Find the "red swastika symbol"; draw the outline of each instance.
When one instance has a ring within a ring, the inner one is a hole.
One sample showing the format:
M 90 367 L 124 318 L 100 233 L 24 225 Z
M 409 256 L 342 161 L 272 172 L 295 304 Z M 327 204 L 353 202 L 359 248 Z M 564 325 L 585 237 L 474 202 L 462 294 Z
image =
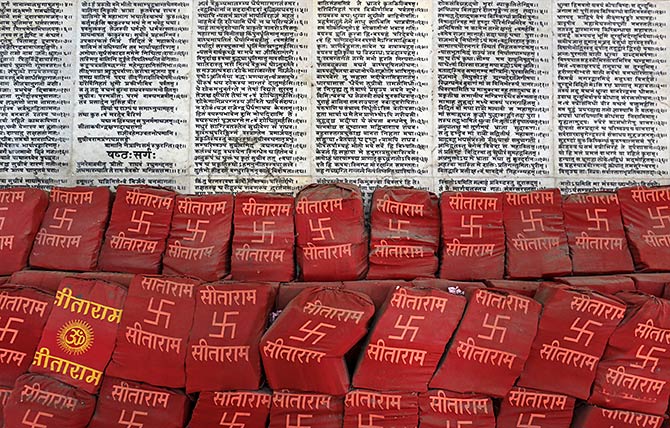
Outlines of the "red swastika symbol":
M 308 329 L 309 325 L 313 322 L 309 320 L 302 325 L 299 330 L 300 331 L 308 334 L 302 337 L 290 336 L 290 339 L 296 340 L 302 342 L 306 342 L 312 335 L 317 337 L 311 343 L 313 346 L 317 343 L 327 335 L 327 334 L 318 330 L 321 328 L 335 329 L 337 326 L 325 323 L 320 323 L 313 329 Z
M 274 233 L 271 229 L 267 229 L 266 226 L 270 226 L 275 225 L 275 221 L 262 221 L 260 229 L 259 229 L 255 220 L 253 226 L 253 233 L 259 235 L 260 235 L 260 239 L 252 239 L 251 242 L 258 243 L 265 243 L 266 234 L 269 238 L 269 243 L 273 245 L 274 239 Z
M 188 221 L 186 230 L 189 232 L 192 232 L 192 236 L 183 238 L 185 240 L 190 241 L 194 241 L 200 236 L 199 242 L 204 242 L 207 233 L 207 229 L 201 229 L 200 226 L 209 224 L 211 222 L 208 220 L 195 220 L 195 227 L 191 227 L 192 221 L 190 218 Z
M 138 218 L 138 210 L 133 210 L 131 218 L 131 222 L 137 224 L 137 227 L 133 229 L 129 228 L 128 230 L 132 232 L 140 233 L 144 227 L 144 232 L 141 232 L 145 235 L 148 235 L 150 228 L 152 224 L 150 220 L 145 220 L 145 217 L 149 217 L 153 216 L 153 212 L 147 211 L 141 211 Z
M 501 320 L 510 320 L 511 317 L 503 315 L 496 315 L 494 322 L 492 323 L 489 322 L 489 314 L 485 313 L 485 318 L 482 324 L 482 327 L 487 329 L 491 332 L 487 336 L 480 334 L 477 337 L 482 339 L 491 340 L 495 339 L 496 333 L 499 332 L 500 334 L 499 343 L 503 342 L 506 334 L 507 328 L 503 326 L 498 325 Z
M 395 323 L 395 328 L 403 331 L 400 336 L 395 336 L 389 335 L 389 338 L 394 339 L 401 340 L 405 340 L 405 336 L 409 330 L 412 332 L 410 342 L 413 342 L 419 330 L 419 326 L 412 326 L 412 322 L 415 320 L 420 321 L 426 318 L 423 316 L 417 316 L 411 315 L 405 325 L 401 324 L 402 319 L 404 315 L 399 315 Z
M 651 361 L 651 367 L 649 370 L 653 373 L 656 369 L 657 365 L 659 361 L 659 358 L 653 356 L 654 352 L 665 353 L 666 349 L 659 347 L 651 346 L 649 350 L 646 354 L 642 353 L 644 352 L 645 345 L 640 345 L 636 353 L 637 359 L 643 360 L 642 364 L 635 363 L 631 363 L 631 367 L 634 367 L 644 369 L 647 367 L 647 363 Z
M 527 218 L 524 214 L 525 211 L 521 211 L 520 216 L 521 214 L 521 221 L 524 223 L 530 224 L 530 228 L 524 228 L 523 231 L 526 232 L 533 232 L 538 230 L 536 225 L 539 225 L 539 230 L 543 231 L 545 230 L 543 220 L 542 218 L 536 218 L 534 213 L 540 213 L 543 211 L 540 209 L 531 209 L 527 211 L 529 216 Z
M 136 421 L 135 417 L 146 417 L 148 414 L 148 412 L 137 411 L 133 410 L 128 420 L 126 420 L 126 410 L 122 410 L 122 412 L 119 418 L 118 423 L 119 425 L 123 425 L 127 428 L 144 428 L 144 422 Z
M 290 419 L 291 415 L 287 415 L 286 418 L 286 428 L 313 428 L 309 425 L 302 425 L 303 421 L 304 420 L 311 419 L 313 415 L 303 414 L 299 414 L 297 415 L 296 416 L 296 424 L 292 426 Z
M 57 229 L 62 229 L 66 223 L 67 225 L 66 231 L 70 231 L 73 222 L 73 219 L 67 215 L 71 213 L 76 213 L 77 211 L 76 209 L 64 208 L 58 208 L 54 211 L 53 218 L 54 220 L 58 220 L 60 222 L 57 224 L 53 224 L 49 225 L 50 228 Z
M 219 327 L 218 333 L 214 334 L 209 334 L 209 337 L 220 338 L 225 338 L 227 329 L 230 328 L 231 332 L 230 335 L 230 339 L 234 339 L 236 331 L 236 322 L 229 322 L 228 317 L 231 317 L 239 315 L 239 311 L 225 312 L 223 313 L 222 320 L 219 322 L 217 319 L 217 312 L 215 311 L 213 315 L 212 322 L 212 327 Z
M 330 240 L 335 240 L 334 235 L 331 227 L 324 227 L 325 223 L 331 220 L 331 218 L 317 218 L 318 228 L 313 224 L 312 219 L 309 219 L 310 230 L 313 232 L 319 232 L 319 236 L 313 238 L 314 241 L 323 241 L 327 240 L 326 231 L 330 237 Z
M 579 343 L 583 335 L 587 337 L 584 345 L 588 347 L 595 333 L 587 328 L 592 325 L 598 327 L 602 326 L 603 324 L 599 322 L 591 320 L 586 320 L 581 327 L 579 327 L 580 317 L 575 319 L 570 328 L 571 331 L 577 332 L 577 336 L 575 337 L 564 336 L 564 340 L 575 343 Z
M 670 215 L 666 214 L 662 212 L 668 210 L 669 206 L 660 206 L 655 208 L 656 214 L 652 213 L 651 207 L 647 208 L 650 219 L 655 220 L 659 223 L 653 226 L 654 229 L 664 229 L 666 226 L 666 220 L 670 226 Z
M 482 238 L 483 234 L 483 229 L 482 225 L 477 223 L 475 220 L 478 219 L 482 219 L 484 215 L 469 215 L 469 222 L 466 222 L 466 215 L 461 215 L 461 227 L 469 229 L 469 232 L 466 234 L 460 234 L 460 237 L 473 237 L 478 236 L 476 237 Z M 477 231 L 477 235 L 475 235 L 475 230 Z
M 14 317 L 8 317 L 7 321 L 4 327 L 0 328 L 0 342 L 4 342 L 6 334 L 11 334 L 11 337 L 9 341 L 10 344 L 13 344 L 19 332 L 18 329 L 11 328 L 12 323 L 16 322 L 18 324 L 23 324 L 23 319 Z
M 176 304 L 169 300 L 161 298 L 158 305 L 158 308 L 154 308 L 154 298 L 152 297 L 147 308 L 147 312 L 156 314 L 153 320 L 143 320 L 148 324 L 158 326 L 161 318 L 165 318 L 164 328 L 169 328 L 169 324 L 171 319 L 171 313 L 164 310 L 164 306 L 173 306 Z
M 22 421 L 22 425 L 27 427 L 34 428 L 48 428 L 48 425 L 42 424 L 43 420 L 41 420 L 42 416 L 45 419 L 49 418 L 53 418 L 53 414 L 48 413 L 44 412 L 37 412 L 33 420 L 28 420 L 29 416 L 30 418 L 31 411 L 29 408 L 24 415 Z
M 246 428 L 246 422 L 238 422 L 238 417 L 250 417 L 251 415 L 250 413 L 242 412 L 235 412 L 231 417 L 230 421 L 226 421 L 227 416 L 228 412 L 224 412 L 221 420 L 219 425 L 228 428 Z
M 598 231 L 603 230 L 608 231 L 610 230 L 609 225 L 608 219 L 600 217 L 600 214 L 607 213 L 607 209 L 594 209 L 592 214 L 590 209 L 586 209 L 587 220 L 595 224 L 595 226 L 589 226 L 587 230 L 594 230 Z

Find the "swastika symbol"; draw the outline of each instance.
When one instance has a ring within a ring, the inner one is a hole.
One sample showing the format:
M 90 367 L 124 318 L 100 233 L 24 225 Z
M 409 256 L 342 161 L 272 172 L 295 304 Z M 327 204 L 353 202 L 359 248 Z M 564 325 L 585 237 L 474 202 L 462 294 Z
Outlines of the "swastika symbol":
M 506 334 L 507 328 L 503 326 L 499 326 L 499 322 L 502 320 L 510 320 L 511 317 L 503 315 L 496 315 L 494 322 L 490 324 L 489 318 L 489 314 L 485 313 L 485 318 L 481 326 L 489 330 L 489 335 L 484 335 L 480 334 L 476 337 L 483 339 L 490 340 L 494 340 L 497 332 L 500 332 L 499 344 L 503 342 Z
M 71 213 L 76 213 L 77 211 L 76 209 L 64 208 L 57 208 L 54 212 L 53 219 L 59 221 L 58 225 L 54 224 L 49 225 L 50 228 L 57 229 L 62 229 L 65 224 L 67 224 L 67 231 L 70 231 L 71 227 L 73 223 L 73 219 L 68 216 Z
M 667 206 L 660 206 L 655 208 L 656 214 L 652 213 L 651 207 L 647 209 L 650 219 L 655 220 L 659 223 L 653 226 L 654 229 L 662 229 L 666 228 L 666 220 L 670 227 L 670 215 L 662 213 L 670 208 Z
M 475 220 L 478 219 L 482 219 L 484 215 L 469 215 L 469 222 L 466 222 L 466 215 L 461 215 L 461 227 L 469 229 L 469 232 L 466 234 L 460 234 L 460 237 L 474 237 L 476 236 L 480 238 L 483 236 L 483 229 L 482 225 L 477 223 Z M 475 235 L 475 230 L 477 231 L 477 235 Z
M 208 220 L 195 220 L 195 227 L 191 227 L 192 219 L 189 219 L 188 221 L 186 230 L 193 233 L 191 237 L 185 237 L 184 240 L 190 241 L 194 241 L 200 236 L 199 242 L 204 242 L 207 233 L 207 229 L 201 229 L 200 226 L 209 224 L 211 222 Z
M 582 318 L 577 317 L 573 322 L 570 328 L 571 331 L 577 332 L 577 336 L 575 337 L 564 336 L 563 339 L 570 342 L 577 343 L 581 341 L 582 336 L 586 336 L 586 340 L 584 346 L 588 347 L 595 333 L 587 328 L 591 326 L 601 327 L 603 324 L 599 322 L 591 320 L 586 320 L 580 328 L 579 323 Z
M 313 415 L 305 414 L 300 414 L 296 415 L 296 424 L 292 425 L 290 420 L 291 416 L 292 415 L 287 415 L 286 418 L 286 428 L 313 428 L 309 425 L 302 425 L 303 421 L 304 420 L 311 419 Z
M 239 311 L 233 311 L 231 312 L 224 312 L 220 323 L 217 319 L 217 312 L 214 312 L 212 319 L 212 327 L 219 327 L 219 332 L 215 334 L 209 334 L 209 337 L 220 338 L 225 338 L 227 329 L 230 328 L 231 332 L 230 335 L 230 339 L 234 339 L 236 331 L 236 322 L 229 322 L 228 317 L 231 316 L 231 317 L 239 315 Z
M 242 412 L 235 412 L 232 416 L 230 421 L 226 421 L 227 416 L 228 412 L 224 412 L 221 420 L 219 425 L 228 428 L 245 428 L 246 424 L 245 422 L 238 422 L 237 417 L 250 417 L 251 415 L 250 413 Z
M 307 329 L 313 321 L 309 320 L 299 328 L 299 331 L 307 333 L 304 337 L 290 336 L 290 339 L 296 340 L 302 342 L 306 342 L 312 335 L 317 337 L 311 343 L 313 346 L 317 343 L 327 335 L 327 334 L 318 330 L 321 328 L 335 329 L 337 326 L 325 323 L 319 323 L 316 327 L 312 329 Z
M 49 413 L 43 412 L 37 412 L 33 420 L 28 420 L 29 417 L 32 411 L 29 408 L 24 415 L 22 421 L 22 425 L 27 427 L 34 428 L 48 428 L 48 425 L 42 424 L 43 420 L 40 420 L 43 416 L 45 419 L 49 418 L 53 418 L 54 415 Z
M 457 425 L 453 428 L 462 428 L 464 427 L 473 425 L 473 422 L 471 421 L 457 421 Z M 446 426 L 446 428 L 451 428 L 451 426 L 450 421 L 447 421 Z
M 535 213 L 540 213 L 543 211 L 540 209 L 531 209 L 527 211 L 528 213 L 528 217 L 525 216 L 525 211 L 520 211 L 521 221 L 524 223 L 530 224 L 530 228 L 524 228 L 523 231 L 526 232 L 533 232 L 538 230 L 537 224 L 539 227 L 539 231 L 545 231 L 543 220 L 544 219 L 535 217 Z
M 596 226 L 589 226 L 587 230 L 592 230 L 599 231 L 604 229 L 606 231 L 610 231 L 608 219 L 600 217 L 600 214 L 607 213 L 607 209 L 595 208 L 592 213 L 590 209 L 585 210 L 588 221 L 594 223 Z M 602 224 L 604 228 L 601 227 Z
M 636 353 L 636 358 L 642 360 L 642 364 L 635 363 L 631 363 L 631 367 L 635 367 L 637 368 L 644 369 L 647 367 L 647 363 L 651 361 L 651 368 L 649 369 L 652 373 L 656 370 L 659 358 L 653 356 L 654 352 L 665 353 L 666 349 L 658 347 L 651 346 L 649 350 L 646 354 L 643 354 L 643 350 L 646 346 L 641 344 Z
M 171 313 L 164 310 L 164 305 L 170 306 L 174 306 L 176 304 L 169 300 L 161 298 L 158 305 L 158 308 L 154 308 L 154 298 L 152 297 L 147 308 L 147 312 L 154 313 L 156 317 L 152 320 L 145 319 L 144 321 L 148 324 L 158 326 L 161 318 L 165 318 L 164 328 L 168 329 L 171 317 Z
M 388 230 L 395 233 L 389 237 L 396 239 L 400 239 L 404 238 L 409 239 L 409 231 L 404 228 L 405 225 L 409 225 L 411 221 L 405 220 L 396 220 L 397 225 L 394 227 L 394 220 L 389 218 Z
M 269 243 L 273 245 L 274 239 L 274 231 L 266 228 L 266 226 L 271 226 L 275 225 L 275 221 L 262 221 L 260 229 L 258 228 L 256 220 L 253 224 L 253 233 L 261 236 L 260 239 L 252 239 L 251 242 L 258 243 L 265 243 L 265 239 L 266 235 L 269 236 Z
M 12 323 L 16 322 L 18 324 L 22 324 L 24 319 L 12 317 L 8 317 L 7 321 L 4 327 L 0 328 L 0 342 L 4 342 L 6 334 L 11 334 L 11 337 L 9 341 L 10 344 L 13 344 L 19 332 L 20 331 L 11 327 Z
M 409 330 L 412 332 L 410 342 L 413 342 L 419 330 L 419 326 L 412 326 L 412 321 L 417 320 L 422 320 L 426 318 L 423 316 L 417 316 L 411 315 L 405 325 L 401 324 L 402 319 L 404 315 L 399 315 L 395 323 L 395 328 L 403 331 L 400 336 L 395 336 L 389 335 L 389 338 L 394 339 L 401 340 L 405 340 L 405 336 Z
M 368 420 L 365 425 L 362 419 L 363 415 L 359 414 L 358 415 L 358 428 L 385 428 L 381 425 L 376 425 L 375 423 L 375 419 L 378 420 L 383 420 L 385 419 L 383 415 L 379 415 L 373 414 L 368 415 Z
M 319 236 L 313 238 L 314 241 L 323 241 L 327 240 L 326 232 L 330 235 L 330 240 L 335 240 L 333 232 L 331 227 L 325 227 L 324 224 L 332 219 L 329 217 L 324 218 L 318 218 L 317 221 L 318 228 L 313 224 L 312 219 L 309 219 L 309 224 L 311 232 L 319 232 Z
M 131 222 L 137 224 L 137 227 L 134 229 L 129 228 L 128 230 L 132 232 L 140 233 L 140 232 L 144 226 L 144 235 L 148 235 L 150 228 L 152 224 L 150 220 L 145 220 L 145 217 L 149 217 L 153 216 L 153 212 L 149 211 L 141 211 L 138 218 L 138 210 L 133 210 L 131 218 Z
M 523 423 L 523 419 L 526 414 L 522 413 L 519 416 L 517 423 L 517 428 L 542 428 L 542 425 L 535 425 L 535 419 L 544 419 L 547 415 L 539 414 L 532 414 L 528 415 L 527 422 Z
M 146 417 L 148 414 L 148 412 L 137 411 L 133 410 L 129 420 L 125 420 L 126 416 L 126 409 L 122 410 L 122 411 L 118 421 L 118 425 L 123 425 L 127 428 L 143 428 L 145 423 L 135 420 L 136 417 Z

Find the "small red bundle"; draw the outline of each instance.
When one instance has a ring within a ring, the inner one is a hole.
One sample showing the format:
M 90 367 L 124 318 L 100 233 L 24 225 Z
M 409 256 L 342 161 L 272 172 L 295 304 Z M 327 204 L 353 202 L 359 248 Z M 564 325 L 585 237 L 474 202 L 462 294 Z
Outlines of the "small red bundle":
M 32 246 L 48 204 L 48 198 L 43 190 L 29 188 L 17 187 L 0 190 L 0 275 L 9 275 L 26 267 Z
M 368 238 L 365 223 L 362 197 L 359 187 L 344 183 L 334 183 L 332 184 L 312 184 L 302 189 L 297 196 L 295 221 L 297 237 L 297 259 L 301 272 L 301 278 L 305 281 L 330 281 L 363 279 L 367 270 L 368 248 Z
M 506 236 L 507 256 L 507 275 L 511 278 L 538 278 L 550 276 L 560 276 L 570 274 L 572 267 L 567 240 L 564 227 L 560 191 L 556 189 L 548 189 L 524 193 L 505 193 L 503 216 Z
M 131 186 L 121 185 L 118 186 L 109 224 L 106 233 L 98 264 L 100 270 L 136 273 L 159 273 L 161 268 L 161 259 L 169 232 L 174 206 L 175 192 L 146 186 Z
M 294 197 L 289 195 L 254 193 L 238 193 L 235 198 L 234 233 L 232 247 L 231 274 L 233 279 L 243 281 L 270 281 L 285 282 L 292 281 L 295 275 L 294 258 L 295 237 L 294 224 Z
M 111 193 L 107 187 L 75 187 L 71 188 L 55 187 L 50 190 L 49 197 L 50 201 L 39 231 L 36 236 L 30 257 L 30 265 L 47 269 L 75 271 L 96 271 L 98 258 L 106 225 L 108 220 L 111 200 Z
M 387 428 L 414 428 L 418 426 L 418 398 L 416 393 L 379 392 L 364 390 L 353 390 L 348 392 L 345 399 L 344 420 L 343 428 L 362 428 L 366 427 Z
M 510 389 L 521 372 L 529 355 L 533 339 L 536 334 L 541 305 L 533 299 L 512 293 L 482 289 L 467 291 L 468 304 L 464 315 L 445 358 L 430 383 L 430 388 L 445 389 L 457 392 L 475 392 L 497 397 L 504 396 Z
M 575 398 L 560 394 L 554 394 L 536 390 L 514 387 L 501 402 L 497 420 L 497 427 L 530 427 L 553 428 L 570 428 L 575 404 Z
M 205 281 L 216 281 L 226 276 L 230 269 L 230 243 L 232 232 L 233 198 L 231 194 L 196 196 L 177 195 L 175 201 L 175 208 L 167 244 L 167 248 L 163 258 L 163 274 L 170 275 L 187 275 L 199 278 Z
M 664 421 L 664 417 L 622 410 L 614 410 L 590 405 L 586 405 L 576 408 L 572 427 L 579 428 L 660 428 Z
M 502 278 L 504 273 L 505 253 L 505 234 L 503 224 L 503 194 L 499 193 L 464 192 L 444 192 L 441 197 L 440 208 L 442 216 L 442 262 L 439 277 L 456 280 L 473 280 Z
M 238 391 L 234 392 L 201 392 L 189 424 L 189 428 L 209 428 L 217 426 L 236 428 L 266 428 L 272 397 L 271 392 L 259 391 Z
M 316 394 L 303 394 L 279 392 L 275 391 L 272 397 L 272 404 L 270 412 L 270 419 L 269 428 L 291 428 L 306 427 L 319 428 L 342 428 L 343 414 L 343 402 L 342 398 L 328 395 Z
M 149 383 L 153 385 L 174 388 L 181 388 L 185 386 L 185 359 L 189 334 L 192 326 L 195 304 L 195 287 L 200 281 L 184 277 L 136 275 L 129 288 L 125 312 L 116 339 L 116 346 L 106 373 L 115 377 Z
M 427 191 L 409 188 L 388 187 L 376 189 L 373 194 L 370 218 L 371 229 L 368 279 L 408 279 L 435 276 L 438 266 L 437 250 L 439 246 L 440 216 L 437 196 Z
M 430 390 L 419 395 L 420 416 L 420 428 L 438 428 L 451 427 L 456 428 L 460 427 L 469 428 L 496 428 L 496 420 L 491 398 L 485 396 L 473 394 L 460 394 L 442 390 Z

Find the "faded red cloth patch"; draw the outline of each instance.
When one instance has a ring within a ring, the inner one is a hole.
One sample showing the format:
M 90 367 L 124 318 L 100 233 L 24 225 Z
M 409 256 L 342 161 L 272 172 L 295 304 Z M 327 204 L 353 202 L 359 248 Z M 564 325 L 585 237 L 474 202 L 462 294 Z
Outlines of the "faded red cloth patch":
M 553 428 L 570 428 L 575 404 L 575 398 L 560 394 L 555 394 L 537 390 L 514 387 L 501 402 L 497 420 L 497 427 L 530 427 Z
M 275 391 L 272 398 L 272 404 L 270 412 L 270 419 L 269 428 L 311 427 L 316 428 L 341 428 L 343 419 L 343 402 L 342 397 L 318 394 L 303 394 L 279 392 Z
M 198 428 L 225 427 L 262 428 L 266 427 L 271 405 L 272 395 L 270 391 L 242 391 L 238 392 L 201 392 L 189 424 L 189 428 Z
M 353 390 L 348 392 L 345 399 L 344 420 L 343 428 L 375 427 L 384 428 L 415 428 L 418 424 L 418 400 L 417 393 L 379 392 L 364 390 Z

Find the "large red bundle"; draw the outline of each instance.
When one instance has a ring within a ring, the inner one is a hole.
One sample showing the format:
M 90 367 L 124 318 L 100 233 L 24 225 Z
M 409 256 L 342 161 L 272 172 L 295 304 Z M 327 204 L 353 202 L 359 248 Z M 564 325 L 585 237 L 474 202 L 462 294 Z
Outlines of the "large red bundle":
M 621 218 L 621 213 L 617 196 L 613 193 L 591 193 L 589 194 L 576 194 L 567 196 L 563 202 L 563 209 L 565 224 L 573 267 L 573 273 L 578 274 L 598 274 L 622 272 L 631 272 L 633 268 L 633 262 L 629 251 Z
M 560 394 L 554 394 L 536 390 L 514 387 L 501 402 L 500 408 L 497 419 L 497 428 L 533 427 L 540 428 L 570 428 L 575 404 L 575 398 Z
M 665 284 L 670 283 L 670 273 L 641 273 L 637 274 L 631 274 L 625 275 L 633 280 L 636 290 L 659 297 L 664 297 Z
M 33 428 L 85 428 L 90 420 L 95 408 L 96 401 L 94 396 L 75 388 L 48 377 L 34 374 L 25 374 L 18 378 L 14 388 L 4 408 L 4 426 L 8 428 L 28 427 Z
M 236 428 L 266 428 L 272 396 L 269 392 L 259 391 L 240 391 L 236 392 L 202 392 L 199 397 L 191 419 L 188 428 L 209 428 L 213 427 Z
M 297 197 L 295 222 L 297 237 L 297 258 L 301 271 L 301 278 L 306 281 L 330 281 L 363 279 L 367 270 L 368 242 L 364 216 L 362 196 L 359 187 L 350 184 L 335 183 L 331 184 L 312 184 L 302 189 Z
M 116 340 L 116 347 L 106 373 L 111 376 L 144 382 L 159 386 L 178 388 L 185 387 L 185 359 L 188 339 L 192 324 L 195 306 L 194 289 L 200 282 L 186 277 L 137 275 L 130 284 L 125 311 Z
M 530 355 L 517 385 L 565 394 L 584 399 L 588 398 L 595 375 L 598 362 L 602 356 L 610 336 L 623 317 L 626 309 L 625 304 L 617 298 L 586 289 L 577 289 L 564 286 L 542 286 L 535 297 L 544 307 Z
M 235 199 L 234 232 L 232 247 L 231 275 L 233 279 L 244 281 L 292 281 L 295 275 L 294 256 L 295 237 L 294 224 L 294 197 L 287 195 L 255 193 L 239 193 Z
M 94 416 L 87 428 L 116 428 L 123 427 L 140 428 L 144 427 L 169 428 L 182 428 L 186 422 L 190 401 L 184 393 L 156 387 L 150 385 L 108 377 L 105 377 L 100 392 Z
M 88 392 L 95 393 L 99 388 L 103 371 L 107 365 L 115 345 L 115 339 L 122 316 L 126 292 L 122 287 L 96 280 L 87 280 L 71 278 L 65 278 L 61 283 L 32 363 L 30 370 L 35 373 L 43 373 Z
M 593 389 L 589 402 L 601 406 L 659 415 L 663 415 L 667 410 L 670 397 L 670 352 L 667 347 L 670 342 L 670 301 L 634 292 L 617 294 L 629 305 L 625 318 L 611 336 L 604 354 L 598 366 Z
M 343 428 L 416 428 L 418 424 L 418 398 L 416 393 L 378 392 L 363 390 L 352 390 L 346 394 Z
M 206 281 L 215 281 L 226 276 L 230 269 L 230 243 L 232 232 L 233 198 L 231 194 L 196 196 L 177 195 L 175 201 L 175 208 L 167 244 L 167 248 L 163 258 L 163 274 L 176 275 L 190 275 Z
M 440 216 L 437 196 L 427 191 L 408 188 L 388 187 L 374 190 L 370 217 L 371 229 L 368 279 L 411 279 L 423 276 L 434 276 L 438 267 L 437 250 L 439 246 Z
M 430 390 L 419 395 L 420 417 L 420 428 L 443 428 L 447 427 L 456 428 L 496 428 L 496 422 L 491 398 L 484 396 L 472 394 L 461 394 L 440 390 Z
M 660 428 L 665 418 L 658 416 L 628 411 L 608 409 L 596 406 L 586 405 L 587 406 L 578 407 L 575 411 L 572 427 L 575 428 Z
M 50 201 L 39 231 L 36 236 L 30 257 L 30 265 L 42 268 L 50 269 L 76 271 L 87 271 L 96 270 L 98 257 L 105 229 L 109 215 L 111 196 L 109 189 L 105 187 L 75 187 L 71 188 L 53 187 L 50 193 Z
M 43 190 L 18 187 L 0 190 L 0 275 L 8 275 L 20 270 L 26 266 L 33 243 L 48 204 L 48 198 Z
M 468 291 L 468 304 L 465 313 L 445 358 L 430 383 L 430 388 L 443 389 L 458 392 L 475 392 L 493 396 L 505 396 L 522 370 L 530 351 L 531 345 L 536 333 L 541 304 L 527 297 L 505 292 L 480 289 Z
M 186 388 L 189 393 L 199 391 L 251 390 L 260 388 L 262 373 L 259 346 L 260 339 L 264 332 L 274 301 L 276 289 L 273 284 L 263 283 L 213 284 L 197 287 L 195 314 L 188 344 L 188 350 L 186 358 Z
M 46 321 L 51 311 L 54 296 L 35 289 L 9 285 L 0 287 L 0 322 L 3 326 L 0 329 L 0 385 L 13 385 L 17 377 L 27 371 L 31 364 L 33 356 L 40 340 Z
M 537 278 L 570 274 L 572 268 L 564 226 L 561 204 L 561 195 L 559 189 L 547 189 L 526 193 L 506 193 L 504 203 L 504 224 L 506 236 L 507 258 L 507 275 L 511 278 Z
M 270 419 L 269 428 L 342 428 L 343 414 L 343 401 L 341 397 L 317 394 L 303 394 L 279 392 L 275 391 L 272 398 L 272 406 L 270 412 Z
M 503 224 L 503 194 L 497 193 L 463 192 L 465 193 L 445 192 L 441 195 L 440 205 L 442 220 L 442 263 L 439 277 L 458 280 L 470 280 L 502 278 L 504 273 L 505 251 L 505 236 Z
M 98 264 L 100 270 L 139 273 L 160 273 L 161 258 L 164 251 L 170 227 L 174 206 L 175 193 L 171 191 L 143 186 L 131 186 L 119 185 L 117 190 L 110 221 L 105 237 Z
M 343 395 L 348 391 L 350 382 L 349 375 L 344 359 L 345 354 L 367 333 L 367 325 L 374 312 L 374 305 L 366 295 L 350 291 L 326 288 L 311 288 L 305 290 L 292 300 L 262 338 L 261 344 L 263 364 L 270 387 L 274 390 L 288 389 L 298 391 L 309 391 L 334 395 Z
M 632 291 L 636 290 L 634 281 L 630 278 L 626 276 L 613 275 L 611 276 L 597 276 L 575 277 L 569 277 L 555 278 L 556 282 L 569 285 L 569 286 L 574 287 L 586 288 L 607 294 L 614 294 L 623 291 Z
M 357 388 L 391 391 L 426 391 L 430 380 L 444 352 L 446 346 L 461 318 L 465 305 L 465 298 L 432 288 L 418 288 L 398 287 L 390 296 L 369 337 L 365 349 L 361 354 L 353 380 L 353 386 Z

